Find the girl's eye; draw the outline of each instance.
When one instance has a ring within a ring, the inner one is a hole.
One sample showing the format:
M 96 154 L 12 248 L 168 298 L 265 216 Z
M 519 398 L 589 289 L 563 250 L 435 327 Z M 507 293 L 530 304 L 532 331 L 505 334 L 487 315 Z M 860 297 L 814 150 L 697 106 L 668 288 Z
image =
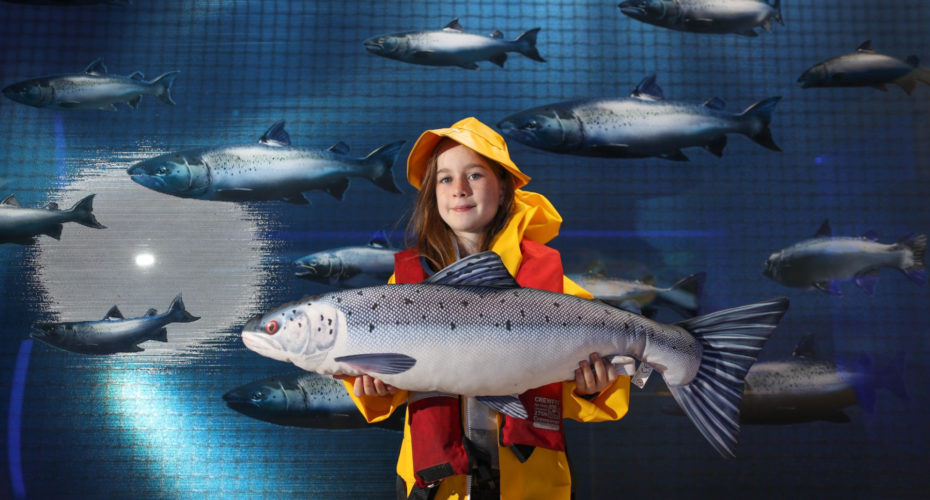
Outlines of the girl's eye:
M 469 179 L 472 180 L 476 180 L 481 178 L 484 176 L 480 173 L 473 173 L 469 175 Z
M 265 332 L 270 335 L 273 335 L 278 332 L 280 327 L 278 322 L 276 321 L 269 321 L 265 326 Z
M 441 177 L 438 182 L 441 183 L 446 183 L 451 182 L 451 177 Z

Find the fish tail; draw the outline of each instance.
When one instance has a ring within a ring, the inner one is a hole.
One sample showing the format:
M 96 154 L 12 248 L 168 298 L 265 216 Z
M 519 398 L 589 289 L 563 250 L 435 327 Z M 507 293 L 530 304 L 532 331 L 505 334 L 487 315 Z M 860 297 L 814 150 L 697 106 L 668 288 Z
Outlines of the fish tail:
M 763 345 L 787 309 L 789 303 L 787 298 L 778 298 L 770 300 L 719 311 L 710 314 L 689 319 L 677 324 L 698 339 L 704 349 L 697 374 L 691 382 L 685 385 L 668 387 L 674 398 L 714 449 L 724 457 L 736 457 L 734 452 L 739 432 L 739 420 L 740 406 L 747 372 L 756 359 Z
M 878 387 L 884 388 L 902 400 L 909 401 L 910 399 L 906 384 L 906 361 L 904 352 L 898 352 L 892 360 L 892 361 L 876 370 L 875 375 Z
M 898 85 L 909 95 L 916 89 L 918 83 L 930 84 L 930 68 L 916 67 L 919 63 L 915 56 L 909 56 L 908 61 L 914 68 L 910 73 L 894 81 L 894 83 Z
M 663 297 L 659 293 L 659 298 L 670 307 L 686 317 L 692 317 L 698 314 L 700 309 L 700 304 L 704 283 L 706 279 L 706 273 L 699 272 L 682 279 L 670 287 L 670 291 L 676 291 L 686 294 L 693 299 L 693 307 L 680 304 L 676 302 Z
M 181 294 L 179 293 L 172 302 L 169 307 L 168 314 L 177 322 L 192 322 L 201 318 L 194 316 L 187 311 L 183 302 Z
M 529 58 L 541 62 L 547 62 L 539 53 L 536 47 L 536 38 L 541 28 L 535 28 L 525 32 L 516 38 L 515 41 L 520 48 L 520 53 Z
M 911 254 L 906 256 L 901 271 L 910 279 L 919 285 L 924 285 L 927 281 L 927 273 L 924 261 L 927 244 L 927 236 L 924 234 L 911 234 L 903 238 L 897 242 L 896 246 Z
M 178 71 L 172 71 L 163 74 L 152 81 L 151 84 L 155 90 L 155 96 L 168 104 L 173 105 L 177 104 L 173 100 L 171 94 L 171 88 L 174 80 L 180 72 Z
M 406 141 L 403 140 L 387 144 L 371 152 L 365 159 L 374 163 L 376 167 L 375 172 L 371 179 L 374 184 L 383 189 L 389 192 L 396 193 L 401 193 L 394 180 L 391 168 L 396 160 L 400 149 Z
M 104 226 L 97 221 L 92 211 L 93 209 L 93 200 L 96 194 L 91 194 L 79 201 L 68 211 L 74 215 L 74 221 L 85 226 L 100 229 L 107 228 Z
M 747 108 L 740 116 L 756 124 L 752 130 L 758 129 L 760 130 L 749 137 L 764 147 L 776 151 L 782 151 L 780 147 L 773 141 L 769 127 L 775 107 L 782 97 L 777 96 L 765 99 L 754 104 Z
M 773 18 L 780 24 L 784 27 L 784 24 L 780 9 L 780 0 L 772 0 L 769 4 L 774 11 Z

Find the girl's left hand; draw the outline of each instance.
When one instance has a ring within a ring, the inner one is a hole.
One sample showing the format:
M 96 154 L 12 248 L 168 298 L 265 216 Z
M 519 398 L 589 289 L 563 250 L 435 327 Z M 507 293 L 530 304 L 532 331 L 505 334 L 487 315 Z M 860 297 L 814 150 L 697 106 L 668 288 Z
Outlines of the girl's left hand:
M 598 353 L 591 353 L 589 361 L 584 360 L 579 363 L 579 368 L 575 370 L 575 378 L 576 386 L 575 393 L 582 396 L 599 393 L 609 387 L 618 378 L 614 366 L 602 359 Z

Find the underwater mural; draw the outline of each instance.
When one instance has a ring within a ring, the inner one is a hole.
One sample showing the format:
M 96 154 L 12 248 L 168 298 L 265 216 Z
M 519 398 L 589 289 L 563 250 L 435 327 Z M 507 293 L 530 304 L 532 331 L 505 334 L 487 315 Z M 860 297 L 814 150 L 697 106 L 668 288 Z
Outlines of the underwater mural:
M 633 379 L 629 410 L 619 421 L 590 424 L 564 420 L 577 499 L 604 495 L 752 497 L 801 492 L 814 496 L 922 498 L 927 490 L 930 333 L 925 250 L 930 214 L 924 207 L 930 184 L 930 104 L 919 85 L 930 80 L 918 57 L 930 43 L 930 11 L 923 0 L 901 0 L 892 7 L 867 0 L 651 0 L 326 2 L 238 0 L 0 1 L 0 90 L 0 399 L 3 410 L 0 498 L 393 498 L 403 410 L 378 425 L 365 424 L 340 380 L 315 373 L 374 373 L 399 385 L 472 394 L 514 419 L 526 404 L 505 388 L 558 379 L 594 343 L 623 344 L 609 361 Z M 473 115 L 505 136 L 511 157 L 558 210 L 561 233 L 549 244 L 560 253 L 566 275 L 593 294 L 595 301 L 567 297 L 556 306 L 550 292 L 514 288 L 493 264 L 438 273 L 437 284 L 386 286 L 415 204 L 417 191 L 404 180 L 405 162 L 418 133 Z M 336 353 L 315 366 L 309 348 Z M 607 332 L 601 317 L 620 318 L 620 326 Z M 152 307 L 177 297 L 162 314 Z M 787 359 L 800 333 L 809 335 Z

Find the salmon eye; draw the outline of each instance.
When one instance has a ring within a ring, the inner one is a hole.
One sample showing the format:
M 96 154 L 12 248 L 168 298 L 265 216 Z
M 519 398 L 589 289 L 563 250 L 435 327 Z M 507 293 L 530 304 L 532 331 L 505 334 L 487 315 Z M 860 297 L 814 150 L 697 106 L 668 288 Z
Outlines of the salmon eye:
M 266 324 L 264 329 L 267 334 L 272 335 L 278 332 L 280 327 L 277 321 L 272 320 Z

